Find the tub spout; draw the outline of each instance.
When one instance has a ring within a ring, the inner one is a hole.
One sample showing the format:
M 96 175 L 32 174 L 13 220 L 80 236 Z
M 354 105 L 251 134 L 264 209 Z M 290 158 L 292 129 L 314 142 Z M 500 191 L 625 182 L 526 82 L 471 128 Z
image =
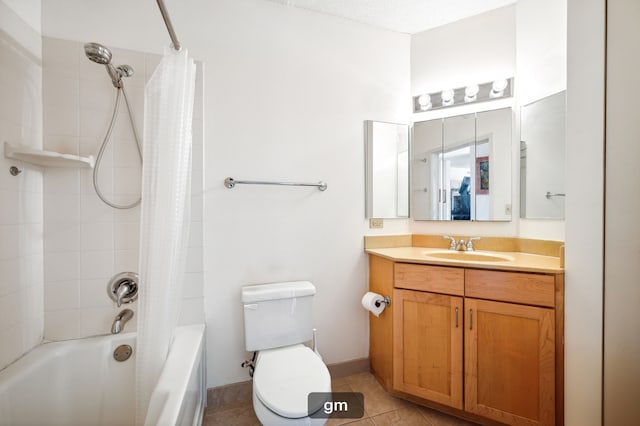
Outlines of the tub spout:
M 134 316 L 134 312 L 129 309 L 125 309 L 118 314 L 115 318 L 112 326 L 111 333 L 116 334 L 120 333 L 123 329 L 125 324 Z

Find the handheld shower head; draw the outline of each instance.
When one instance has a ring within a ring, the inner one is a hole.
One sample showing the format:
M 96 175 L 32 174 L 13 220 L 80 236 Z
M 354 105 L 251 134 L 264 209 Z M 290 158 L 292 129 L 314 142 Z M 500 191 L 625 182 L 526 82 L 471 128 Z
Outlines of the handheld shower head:
M 92 61 L 98 64 L 105 66 L 114 86 L 117 88 L 122 88 L 122 83 L 121 79 L 123 76 L 130 77 L 134 74 L 133 68 L 128 65 L 121 65 L 116 68 L 111 64 L 112 52 L 102 44 L 92 42 L 84 44 L 85 55 Z
M 90 60 L 96 63 L 103 65 L 107 65 L 111 63 L 112 54 L 110 50 L 106 47 L 98 43 L 91 42 L 84 45 L 85 54 Z

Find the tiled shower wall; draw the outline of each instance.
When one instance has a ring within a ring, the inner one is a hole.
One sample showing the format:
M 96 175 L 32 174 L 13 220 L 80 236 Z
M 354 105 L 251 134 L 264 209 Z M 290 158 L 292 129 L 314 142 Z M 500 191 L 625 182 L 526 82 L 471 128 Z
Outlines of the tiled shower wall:
M 137 271 L 140 222 L 140 206 L 127 210 L 117 210 L 106 205 L 98 197 L 93 187 L 91 169 L 62 169 L 46 168 L 44 172 L 44 289 L 45 340 L 60 340 L 109 333 L 115 314 L 126 307 L 136 311 L 138 301 L 118 309 L 106 294 L 107 283 L 116 272 Z M 88 60 L 84 54 L 83 43 L 44 37 L 43 45 L 44 149 L 85 156 L 97 154 L 107 130 L 113 109 L 116 92 L 104 67 Z M 193 129 L 193 165 L 191 234 L 182 304 L 181 323 L 204 322 L 202 285 L 203 279 L 202 254 L 202 66 L 198 63 Z M 123 205 L 135 201 L 140 195 L 141 167 L 124 100 L 120 105 L 116 125 L 100 166 L 99 182 L 102 193 L 110 200 Z M 161 56 L 114 48 L 112 61 L 115 66 L 126 64 L 134 68 L 135 76 L 123 79 L 141 140 L 144 115 L 144 85 L 159 62 Z M 124 330 L 135 331 L 135 317 Z
M 0 370 L 42 341 L 43 329 L 43 173 L 42 169 L 19 161 L 10 160 L 0 154 Z M 42 72 L 41 59 L 28 52 L 22 45 L 0 28 L 0 141 L 26 145 L 32 148 L 42 148 L 42 105 L 41 88 Z M 8 171 L 12 165 L 23 170 L 18 176 L 12 176 Z M 0 3 L 0 12 L 7 13 L 3 18 L 9 19 L 10 11 Z M 29 31 L 25 23 L 15 18 L 16 25 L 23 26 Z

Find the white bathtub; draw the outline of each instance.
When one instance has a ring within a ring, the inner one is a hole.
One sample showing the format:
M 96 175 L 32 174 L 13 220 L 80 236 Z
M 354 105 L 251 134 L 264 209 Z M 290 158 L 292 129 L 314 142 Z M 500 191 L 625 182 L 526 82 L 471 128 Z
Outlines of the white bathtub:
M 135 333 L 123 334 L 44 344 L 38 347 L 0 373 L 0 425 L 5 426 L 27 425 L 32 426 L 90 426 L 135 425 Z M 152 396 L 145 425 L 201 425 L 205 403 L 204 364 L 204 324 L 178 327 L 166 364 Z M 125 343 L 133 347 L 134 353 L 127 361 L 119 362 L 113 358 L 114 348 Z

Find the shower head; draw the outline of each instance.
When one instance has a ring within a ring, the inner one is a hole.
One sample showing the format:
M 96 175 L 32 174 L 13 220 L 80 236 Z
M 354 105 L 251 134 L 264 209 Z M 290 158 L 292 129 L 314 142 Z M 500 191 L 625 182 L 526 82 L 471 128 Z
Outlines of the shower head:
M 121 65 L 116 68 L 111 64 L 112 52 L 102 44 L 92 42 L 84 44 L 85 55 L 92 61 L 98 64 L 105 66 L 115 88 L 122 88 L 122 77 L 131 77 L 134 73 L 133 68 L 128 65 Z
M 112 54 L 110 50 L 106 47 L 98 43 L 91 42 L 84 45 L 85 54 L 90 60 L 96 63 L 103 65 L 107 65 L 111 63 Z

